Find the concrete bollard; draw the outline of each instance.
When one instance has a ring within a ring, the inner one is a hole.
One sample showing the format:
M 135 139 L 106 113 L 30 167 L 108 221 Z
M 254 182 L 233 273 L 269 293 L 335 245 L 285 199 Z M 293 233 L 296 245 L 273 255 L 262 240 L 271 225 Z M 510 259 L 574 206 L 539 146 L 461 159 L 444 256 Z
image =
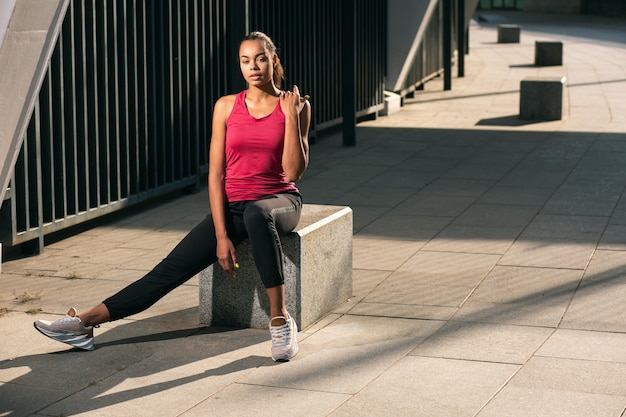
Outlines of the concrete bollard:
M 562 112 L 563 90 L 566 79 L 565 77 L 527 77 L 521 81 L 520 92 L 520 119 L 525 120 L 562 120 Z
M 562 65 L 563 46 L 562 42 L 554 41 L 536 41 L 535 46 L 535 65 L 540 66 L 558 66 Z
M 520 33 L 521 29 L 519 25 L 509 24 L 502 24 L 498 26 L 498 43 L 520 43 Z

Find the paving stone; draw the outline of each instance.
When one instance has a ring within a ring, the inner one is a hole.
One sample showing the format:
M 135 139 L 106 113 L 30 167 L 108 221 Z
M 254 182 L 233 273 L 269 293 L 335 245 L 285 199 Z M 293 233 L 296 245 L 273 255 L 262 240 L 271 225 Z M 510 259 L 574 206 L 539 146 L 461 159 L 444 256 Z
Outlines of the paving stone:
M 563 318 L 561 326 L 568 329 L 593 330 L 611 332 L 626 332 L 626 306 L 622 301 L 626 295 L 626 282 L 616 276 L 613 280 L 599 281 L 583 280 Z
M 500 417 L 504 415 L 511 417 L 559 417 L 563 416 L 574 417 L 605 416 L 618 416 L 623 412 L 626 401 L 626 397 L 555 390 L 520 387 L 511 387 L 507 386 L 479 413 L 475 417 Z
M 485 193 L 478 201 L 478 203 L 487 204 L 499 204 L 523 206 L 543 206 L 552 193 L 552 189 L 548 188 L 525 186 L 503 186 L 497 185 Z
M 432 217 L 436 216 L 449 218 L 457 216 L 461 213 L 474 201 L 474 197 L 460 196 L 430 195 L 425 192 L 409 198 L 396 206 L 390 211 L 389 215 L 422 216 L 428 216 Z
M 350 396 L 346 394 L 311 390 L 307 391 L 296 389 L 270 387 L 237 383 L 228 386 L 182 414 L 181 417 L 203 416 L 212 415 L 239 417 L 243 413 L 248 415 L 273 417 L 278 415 L 299 416 L 304 417 L 327 416 L 336 408 L 346 401 Z
M 553 330 L 546 328 L 509 325 L 450 321 L 427 339 L 411 352 L 412 355 L 492 362 L 517 364 L 521 365 L 527 362 L 533 354 L 550 335 Z
M 504 254 L 513 243 L 520 233 L 523 228 L 517 226 L 507 227 L 492 227 L 456 224 L 451 224 L 424 246 L 423 250 L 430 251 L 472 253 L 493 254 Z
M 509 384 L 511 386 L 574 392 L 579 392 L 626 397 L 626 379 L 622 377 L 626 372 L 626 363 L 618 363 L 602 361 L 580 360 L 563 358 L 541 357 L 534 357 L 513 377 Z
M 413 319 L 436 320 L 450 320 L 457 310 L 457 307 L 445 306 L 425 305 L 388 303 L 364 302 L 360 302 L 349 310 L 349 314 L 382 317 L 389 317 Z
M 522 303 L 526 301 L 530 301 L 539 307 L 546 304 L 555 304 L 565 300 L 565 307 L 582 279 L 582 272 L 577 270 L 565 269 L 533 268 L 527 267 L 523 268 L 506 266 L 496 266 L 487 276 L 473 293 L 470 299 L 472 302 L 495 303 Z
M 434 252 L 420 251 L 405 262 L 397 269 L 397 273 L 411 273 L 419 278 L 419 283 L 425 284 L 446 285 L 473 288 L 482 281 L 489 271 L 493 268 L 500 257 L 500 255 L 443 252 Z
M 535 356 L 542 356 L 595 361 L 600 361 L 626 363 L 626 351 L 624 347 L 626 344 L 626 334 L 618 333 L 557 329 L 555 332 L 537 352 Z
M 453 218 L 436 216 L 400 215 L 386 214 L 377 219 L 361 230 L 357 235 L 359 237 L 383 237 L 386 239 L 394 239 L 410 241 L 428 241 L 441 232 L 450 222 Z
M 604 230 L 607 224 L 607 217 L 597 217 L 570 215 L 562 215 L 540 214 L 535 217 L 519 238 L 528 240 L 535 239 L 555 239 L 586 240 L 592 242 L 597 242 L 601 234 Z
M 519 302 L 513 302 L 504 304 L 477 302 L 472 301 L 471 297 L 455 314 L 453 319 L 463 321 L 492 323 L 516 325 L 530 326 L 551 327 L 553 328 L 559 325 L 566 310 L 571 296 L 563 296 L 559 298 L 547 299 L 545 303 L 539 304 L 530 299 Z
M 414 356 L 404 358 L 387 370 L 367 387 L 331 414 L 332 417 L 345 417 L 359 415 L 429 416 L 473 416 L 518 369 L 518 365 L 489 363 L 441 358 L 430 358 Z
M 353 268 L 358 269 L 366 269 L 391 271 L 395 270 L 417 252 L 426 243 L 423 241 L 402 241 L 367 237 L 355 236 L 353 240 Z
M 517 240 L 497 264 L 501 265 L 555 268 L 570 268 L 583 270 L 588 263 L 596 246 L 595 242 L 561 240 L 549 239 L 538 239 L 534 240 Z
M 393 273 L 380 285 L 364 298 L 364 302 L 371 303 L 414 305 L 452 307 L 459 307 L 470 294 L 473 289 L 467 286 L 438 284 L 432 281 L 425 282 L 421 282 L 419 271 L 413 272 L 397 272 Z

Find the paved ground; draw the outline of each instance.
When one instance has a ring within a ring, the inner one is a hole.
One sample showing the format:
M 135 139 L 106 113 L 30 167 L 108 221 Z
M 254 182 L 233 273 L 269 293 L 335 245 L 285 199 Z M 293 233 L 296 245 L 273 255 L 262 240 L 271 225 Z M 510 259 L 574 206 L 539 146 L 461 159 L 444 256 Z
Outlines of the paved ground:
M 453 91 L 443 92 L 441 82 L 433 81 L 397 114 L 358 125 L 358 146 L 342 149 L 340 136 L 322 137 L 312 149 L 312 164 L 300 186 L 309 203 L 350 205 L 354 210 L 354 296 L 349 302 L 300 334 L 301 352 L 291 363 L 275 364 L 270 359 L 267 331 L 208 328 L 199 325 L 197 278 L 176 290 L 145 313 L 99 328 L 94 352 L 76 352 L 37 333 L 30 324 L 36 318 L 57 318 L 71 305 L 85 309 L 149 270 L 207 211 L 206 193 L 187 196 L 114 220 L 47 246 L 42 255 L 2 264 L 0 306 L 9 309 L 0 320 L 0 416 L 334 416 L 519 416 L 616 417 L 626 415 L 626 124 L 626 21 L 601 18 L 511 13 L 486 15 L 491 22 L 471 25 L 471 48 L 464 79 L 453 78 Z M 520 79 L 539 74 L 567 76 L 565 115 L 562 121 L 531 123 L 517 120 Z M 534 66 L 534 40 L 563 40 L 564 66 L 538 68 Z M 521 44 L 497 44 L 495 25 L 504 21 L 522 24 Z

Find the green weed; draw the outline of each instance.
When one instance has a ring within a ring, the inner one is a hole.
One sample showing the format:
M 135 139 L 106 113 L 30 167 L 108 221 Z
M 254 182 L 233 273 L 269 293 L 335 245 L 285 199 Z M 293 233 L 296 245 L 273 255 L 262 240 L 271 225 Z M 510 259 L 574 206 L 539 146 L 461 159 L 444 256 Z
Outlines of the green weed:
M 80 279 L 83 278 L 78 274 L 74 272 L 70 273 L 66 278 L 67 280 L 71 280 Z
M 21 294 L 16 296 L 16 301 L 17 299 L 18 303 L 23 304 L 28 302 L 35 301 L 40 299 L 40 295 L 36 293 L 35 294 L 31 294 L 27 292 L 25 292 Z

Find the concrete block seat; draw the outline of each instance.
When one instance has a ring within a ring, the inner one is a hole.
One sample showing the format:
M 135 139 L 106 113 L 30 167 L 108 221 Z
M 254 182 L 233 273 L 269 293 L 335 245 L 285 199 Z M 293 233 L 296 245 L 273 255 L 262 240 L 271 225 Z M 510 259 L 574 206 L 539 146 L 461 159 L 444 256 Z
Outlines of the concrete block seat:
M 285 293 L 288 310 L 301 330 L 306 328 L 352 297 L 352 255 L 353 213 L 350 207 L 304 204 L 300 221 L 295 231 L 281 238 L 284 253 Z M 200 319 L 201 323 L 235 327 L 267 329 L 269 318 L 269 301 L 255 266 L 248 240 L 237 246 L 237 256 L 240 267 L 235 278 L 225 273 L 218 264 L 214 264 L 200 273 L 199 291 L 200 301 Z
M 521 81 L 520 92 L 520 119 L 525 120 L 542 120 L 546 121 L 553 120 L 562 120 L 563 89 L 566 79 L 565 77 L 544 77 L 536 76 L 534 77 L 526 77 Z
M 498 27 L 498 43 L 520 43 L 520 35 L 521 29 L 519 25 L 511 24 L 499 24 Z
M 535 66 L 558 66 L 562 65 L 563 46 L 562 42 L 554 41 L 535 41 Z

